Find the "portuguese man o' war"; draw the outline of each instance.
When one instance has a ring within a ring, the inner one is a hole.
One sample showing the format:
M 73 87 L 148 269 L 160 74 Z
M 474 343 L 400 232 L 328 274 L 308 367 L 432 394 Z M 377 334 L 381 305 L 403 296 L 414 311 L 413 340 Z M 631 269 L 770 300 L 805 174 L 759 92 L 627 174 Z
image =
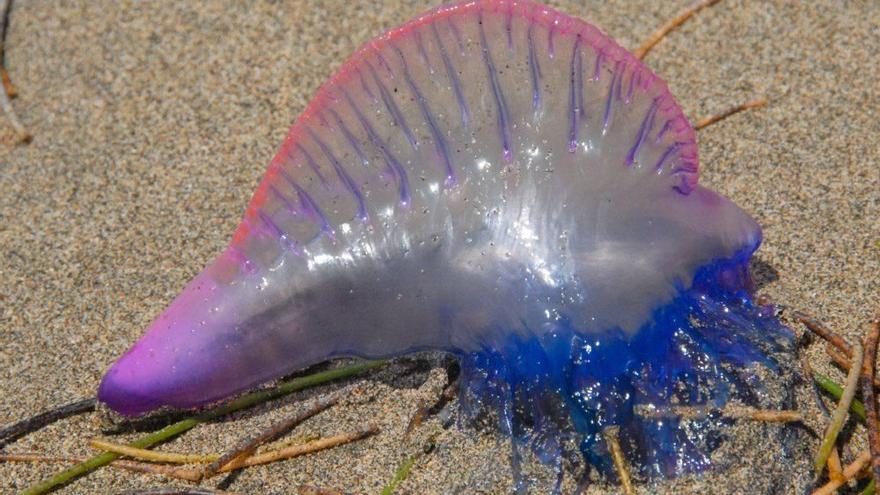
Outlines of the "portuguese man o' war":
M 367 43 L 324 85 L 292 128 L 272 161 L 227 249 L 194 279 L 103 378 L 98 399 L 124 415 L 139 415 L 161 407 L 190 408 L 205 405 L 335 356 L 388 357 L 423 350 L 447 351 L 461 358 L 461 409 L 467 414 L 494 407 L 503 430 L 547 462 L 556 463 L 572 441 L 591 464 L 605 471 L 609 462 L 601 431 L 614 424 L 632 461 L 644 475 L 672 475 L 704 469 L 709 463 L 709 436 L 683 427 L 678 420 L 637 416 L 634 406 L 717 405 L 753 394 L 754 381 L 744 378 L 755 365 L 776 366 L 770 354 L 785 347 L 789 335 L 768 309 L 752 302 L 748 262 L 762 239 L 758 223 L 728 199 L 697 184 L 698 157 L 694 131 L 662 80 L 632 55 L 593 26 L 531 1 L 478 0 L 439 7 Z

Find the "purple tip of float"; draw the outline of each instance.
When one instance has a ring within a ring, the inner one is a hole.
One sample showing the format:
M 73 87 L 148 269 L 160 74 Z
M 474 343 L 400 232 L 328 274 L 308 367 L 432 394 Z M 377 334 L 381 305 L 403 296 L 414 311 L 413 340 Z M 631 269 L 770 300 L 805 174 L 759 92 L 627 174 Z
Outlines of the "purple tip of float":
M 165 406 L 184 409 L 201 406 L 225 397 L 242 389 L 255 384 L 254 380 L 265 381 L 265 377 L 241 372 L 252 364 L 242 356 L 255 349 L 247 347 L 253 343 L 233 330 L 238 326 L 231 321 L 241 313 L 242 298 L 230 293 L 233 287 L 240 287 L 242 283 L 220 285 L 216 280 L 223 270 L 242 281 L 249 278 L 251 274 L 246 265 L 234 256 L 234 250 L 228 250 L 207 270 L 195 278 L 160 316 L 152 322 L 144 336 L 112 365 L 99 386 L 98 400 L 124 416 L 137 416 Z M 219 332 L 217 328 L 232 328 L 230 332 Z

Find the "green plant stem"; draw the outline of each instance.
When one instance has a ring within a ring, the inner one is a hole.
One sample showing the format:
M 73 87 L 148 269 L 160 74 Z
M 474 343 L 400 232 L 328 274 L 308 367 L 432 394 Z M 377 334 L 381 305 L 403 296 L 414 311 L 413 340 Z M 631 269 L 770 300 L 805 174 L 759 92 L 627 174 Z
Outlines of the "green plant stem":
M 848 373 L 846 385 L 837 406 L 834 411 L 815 459 L 814 466 L 816 477 L 820 476 L 824 469 L 829 456 L 836 442 L 839 433 L 847 419 L 850 408 L 856 392 L 861 375 L 864 352 L 863 346 L 857 343 L 853 347 L 852 365 Z
M 843 395 L 843 387 L 824 375 L 814 372 L 813 374 L 813 378 L 819 387 L 837 400 L 840 400 Z M 853 400 L 850 406 L 850 411 L 861 421 L 866 423 L 866 412 L 864 404 L 857 400 Z
M 400 483 L 402 483 L 408 476 L 419 455 L 414 455 L 407 458 L 398 468 L 392 481 L 382 489 L 381 495 L 392 495 Z
M 865 488 L 865 489 L 861 491 L 859 495 L 875 495 L 876 491 L 876 485 L 875 480 L 872 479 L 869 483 Z
M 288 394 L 296 391 L 332 381 L 353 376 L 384 365 L 387 361 L 368 361 L 342 368 L 317 373 L 285 381 L 272 388 L 256 391 L 237 398 L 224 405 L 193 417 L 185 419 L 167 426 L 158 431 L 130 443 L 130 446 L 138 448 L 148 448 L 165 441 L 198 425 L 218 418 Z M 25 490 L 21 495 L 41 495 L 90 472 L 106 465 L 118 458 L 119 454 L 107 452 L 93 457 Z

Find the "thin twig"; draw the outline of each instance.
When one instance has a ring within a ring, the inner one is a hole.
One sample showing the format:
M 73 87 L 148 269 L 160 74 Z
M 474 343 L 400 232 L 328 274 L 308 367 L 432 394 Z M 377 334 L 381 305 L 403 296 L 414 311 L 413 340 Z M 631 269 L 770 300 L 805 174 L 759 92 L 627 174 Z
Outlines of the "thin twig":
M 838 401 L 842 398 L 844 390 L 841 386 L 829 378 L 819 373 L 813 372 L 814 382 L 823 390 L 828 393 Z M 863 422 L 866 422 L 866 411 L 863 403 L 854 399 L 850 406 L 850 412 Z
M 831 414 L 821 396 L 821 390 L 816 380 L 810 380 L 811 384 L 811 389 L 813 393 L 813 399 L 819 409 L 827 419 Z M 813 377 L 814 373 L 810 364 L 808 356 L 804 355 L 801 361 L 804 372 L 804 376 Z
M 11 81 L 5 66 L 5 53 L 6 35 L 8 30 L 11 8 L 11 0 L 0 0 L 0 26 L 0 78 L 2 78 L 2 85 L 9 98 L 12 99 L 17 96 L 17 91 Z
M 843 338 L 817 319 L 799 311 L 794 311 L 791 316 L 797 321 L 801 323 L 805 326 L 812 332 L 828 342 L 845 354 L 847 358 L 852 358 L 852 351 L 850 347 Z
M 619 427 L 615 426 L 609 426 L 604 429 L 603 433 L 621 482 L 625 495 L 634 495 L 635 493 L 627 464 L 621 447 L 618 439 Z
M 93 439 L 89 442 L 93 448 L 107 452 L 111 452 L 145 461 L 174 464 L 202 464 L 212 462 L 220 458 L 220 454 L 207 454 L 203 455 L 195 454 L 182 454 L 158 451 L 133 447 L 127 445 L 119 444 L 97 439 Z
M 163 442 L 200 424 L 261 403 L 278 398 L 293 392 L 335 380 L 350 377 L 384 365 L 388 362 L 382 360 L 363 362 L 343 368 L 326 371 L 285 381 L 274 387 L 250 393 L 233 400 L 227 404 L 194 417 L 179 421 L 129 444 L 134 447 L 145 448 Z M 91 458 L 27 489 L 20 495 L 41 495 L 105 465 L 118 458 L 119 454 L 109 452 Z
M 828 457 L 835 444 L 838 434 L 842 428 L 847 418 L 852 401 L 858 388 L 859 379 L 861 375 L 861 367 L 857 366 L 853 366 L 848 374 L 846 384 L 841 398 L 834 412 L 830 423 L 827 429 L 821 445 L 814 462 L 815 474 L 818 477 L 822 472 L 827 462 Z M 855 344 L 853 354 L 853 362 L 862 362 L 864 352 L 864 348 L 859 344 Z
M 267 445 L 265 449 L 272 450 L 277 450 L 295 445 L 300 445 L 319 439 L 320 435 L 312 433 L 310 434 L 305 434 L 292 436 L 291 438 L 271 444 Z
M 732 419 L 747 419 L 768 422 L 803 422 L 803 415 L 797 410 L 762 410 L 749 407 L 729 405 L 723 408 L 712 408 L 693 406 L 658 407 L 651 405 L 641 404 L 634 406 L 634 412 L 644 417 L 653 418 L 675 417 L 685 419 L 695 419 L 704 418 L 711 414 L 716 413 Z
M 758 108 L 766 106 L 768 102 L 766 98 L 759 98 L 732 107 L 720 113 L 706 117 L 696 122 L 694 129 L 698 131 L 706 127 L 743 111 L 754 108 Z
M 871 466 L 875 485 L 880 479 L 880 432 L 878 432 L 878 415 L 874 382 L 877 349 L 880 338 L 880 322 L 874 322 L 865 341 L 862 374 L 862 387 L 863 401 L 865 402 L 867 419 L 866 426 L 872 458 Z
M 419 455 L 413 455 L 406 458 L 402 464 L 398 467 L 393 478 L 383 489 L 380 493 L 383 495 L 392 495 L 399 485 L 401 483 L 407 478 Z
M 198 479 L 189 479 L 174 475 L 179 467 L 136 461 L 116 459 L 110 462 L 108 466 L 122 469 L 134 472 L 161 475 L 172 478 L 180 479 L 184 479 L 188 481 L 198 481 Z M 36 453 L 0 453 L 0 461 L 11 462 L 59 463 L 63 463 L 67 464 L 87 462 L 89 458 L 84 456 L 52 456 Z
M 332 396 L 317 400 L 312 405 L 302 412 L 275 424 L 255 437 L 240 442 L 233 448 L 205 467 L 204 477 L 209 478 L 219 471 L 223 467 L 236 459 L 248 457 L 260 446 L 279 437 L 307 419 L 330 407 L 338 402 L 338 396 Z
M 700 11 L 719 2 L 721 0 L 701 0 L 688 7 L 672 19 L 653 32 L 645 42 L 638 48 L 634 52 L 635 56 L 640 59 L 644 58 L 650 50 L 666 36 Z
M 850 464 L 844 469 L 842 479 L 832 480 L 815 491 L 810 495 L 831 495 L 835 493 L 838 488 L 842 486 L 851 479 L 855 478 L 861 470 L 868 466 L 871 460 L 871 453 L 864 451 Z
M 827 461 L 828 475 L 829 480 L 843 479 L 843 469 L 838 449 L 836 447 L 832 449 Z
M 376 427 L 371 425 L 363 429 L 313 441 L 305 444 L 292 446 L 287 448 L 256 455 L 246 458 L 236 457 L 233 461 L 222 466 L 215 474 L 224 473 L 247 467 L 275 462 L 331 448 L 362 439 L 374 434 L 378 431 Z M 196 468 L 160 465 L 155 467 L 163 469 L 154 472 L 170 478 L 195 482 L 199 482 L 206 478 L 202 468 Z
M 0 448 L 26 435 L 36 431 L 56 421 L 95 410 L 96 398 L 89 398 L 66 404 L 58 407 L 38 414 L 9 426 L 0 431 Z
M 20 142 L 29 143 L 32 139 L 31 135 L 22 124 L 11 105 L 9 92 L 6 88 L 4 83 L 4 87 L 0 94 L 0 106 L 6 115 L 9 121 L 16 133 Z M 4 75 L 3 79 L 8 81 L 8 75 L 5 75 L 5 41 L 11 4 L 11 0 L 0 0 L 0 34 L 0 67 L 2 67 Z M 14 89 L 11 94 L 15 94 Z
M 201 487 L 180 488 L 172 487 L 159 487 L 157 488 L 151 488 L 125 491 L 118 494 L 119 495 L 236 495 L 232 492 L 224 491 Z
M 826 353 L 836 365 L 848 372 L 851 366 L 850 359 L 835 347 L 829 344 L 825 349 Z M 874 376 L 872 382 L 875 388 L 880 388 L 880 377 Z
M 341 491 L 333 489 L 318 487 L 307 485 L 300 485 L 297 489 L 298 495 L 349 495 L 348 493 Z
M 296 445 L 282 449 L 252 456 L 243 459 L 239 457 L 218 469 L 218 473 L 230 472 L 241 468 L 270 463 L 324 450 L 366 438 L 378 432 L 378 427 L 374 425 L 368 425 L 362 429 L 312 441 L 301 445 Z

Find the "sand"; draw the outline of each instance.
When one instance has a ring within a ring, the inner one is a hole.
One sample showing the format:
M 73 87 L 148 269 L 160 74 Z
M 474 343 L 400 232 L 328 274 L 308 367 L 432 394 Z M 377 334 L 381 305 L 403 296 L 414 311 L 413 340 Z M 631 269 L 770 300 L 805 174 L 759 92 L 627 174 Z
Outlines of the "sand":
M 378 4 L 350 1 L 206 2 L 197 8 L 188 2 L 16 1 L 8 37 L 7 66 L 21 94 L 13 103 L 35 140 L 27 146 L 10 146 L 11 128 L 0 118 L 0 422 L 2 426 L 41 410 L 93 394 L 104 369 L 139 336 L 146 325 L 226 243 L 271 155 L 320 83 L 362 42 L 426 9 L 425 2 L 398 0 Z M 755 260 L 762 291 L 787 310 L 798 308 L 814 313 L 850 339 L 860 338 L 880 299 L 880 83 L 880 3 L 873 1 L 764 2 L 727 0 L 704 12 L 656 47 L 646 60 L 667 82 L 692 121 L 763 94 L 771 99 L 770 107 L 738 115 L 699 133 L 703 183 L 722 192 L 753 213 L 764 229 L 764 243 Z M 301 483 L 376 494 L 405 457 L 431 434 L 438 434 L 434 453 L 421 459 L 398 493 L 508 493 L 511 479 L 506 440 L 488 428 L 445 428 L 434 417 L 406 441 L 402 431 L 421 401 L 433 398 L 446 381 L 441 358 L 429 355 L 401 361 L 367 377 L 297 394 L 224 423 L 199 427 L 163 448 L 177 451 L 216 452 L 321 394 L 344 390 L 345 403 L 303 424 L 299 432 L 333 434 L 375 420 L 383 432 L 365 441 L 300 459 L 244 471 L 223 486 L 240 493 L 290 493 Z M 783 450 L 784 428 L 741 422 L 729 430 L 720 468 L 705 475 L 656 484 L 638 483 L 639 493 L 802 493 L 809 480 L 809 452 L 817 441 L 801 434 Z M 631 49 L 687 2 L 616 1 L 559 2 L 557 7 L 594 23 Z M 6 448 L 88 455 L 87 439 L 101 435 L 97 414 L 63 421 Z M 105 469 L 64 487 L 59 493 L 103 493 L 170 484 L 162 478 Z M 59 467 L 0 463 L 0 493 L 13 493 L 57 471 Z M 821 428 L 821 416 L 804 386 L 797 387 L 798 402 L 813 429 Z M 841 379 L 841 373 L 828 367 L 821 344 L 812 344 L 807 353 L 815 367 Z M 532 463 L 533 493 L 546 492 L 553 475 Z M 597 483 L 587 493 L 616 493 L 615 487 Z M 568 472 L 564 486 L 570 491 L 574 476 Z

